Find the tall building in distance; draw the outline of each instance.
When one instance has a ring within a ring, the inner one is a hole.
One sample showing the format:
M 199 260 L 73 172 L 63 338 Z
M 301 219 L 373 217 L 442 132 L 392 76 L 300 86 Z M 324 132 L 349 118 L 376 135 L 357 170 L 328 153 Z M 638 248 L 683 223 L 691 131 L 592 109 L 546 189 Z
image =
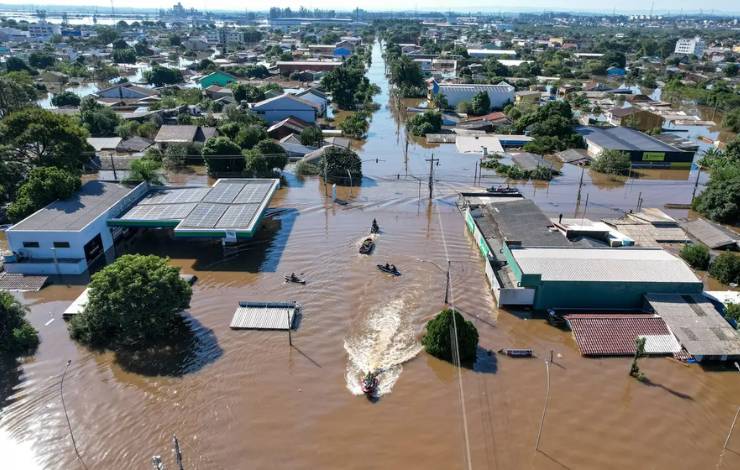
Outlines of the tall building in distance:
M 691 39 L 682 38 L 677 41 L 675 48 L 674 53 L 678 54 L 687 55 L 693 55 L 697 57 L 702 57 L 706 46 L 705 42 L 700 38 L 700 37 L 689 38 Z

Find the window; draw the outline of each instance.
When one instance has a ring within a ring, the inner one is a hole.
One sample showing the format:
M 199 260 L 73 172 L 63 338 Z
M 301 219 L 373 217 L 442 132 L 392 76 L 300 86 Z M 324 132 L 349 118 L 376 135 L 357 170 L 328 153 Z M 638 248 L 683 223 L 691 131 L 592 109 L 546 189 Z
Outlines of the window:
M 65 241 L 66 242 L 53 242 L 54 249 L 55 248 L 68 248 L 70 247 L 70 243 Z
M 39 248 L 39 242 L 31 241 L 24 241 L 23 243 L 23 247 L 26 248 Z

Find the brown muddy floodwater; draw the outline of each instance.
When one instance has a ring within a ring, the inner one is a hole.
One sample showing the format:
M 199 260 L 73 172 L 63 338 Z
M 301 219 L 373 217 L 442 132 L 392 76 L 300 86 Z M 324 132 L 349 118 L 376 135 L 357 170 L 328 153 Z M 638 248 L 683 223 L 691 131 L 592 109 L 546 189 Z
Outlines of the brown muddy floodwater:
M 167 231 L 145 231 L 117 250 L 170 256 L 172 264 L 198 276 L 187 317 L 192 333 L 166 353 L 137 357 L 93 352 L 70 341 L 61 313 L 85 288 L 67 278 L 36 293 L 17 294 L 30 310 L 29 319 L 41 333 L 39 352 L 18 365 L 3 364 L 0 377 L 0 444 L 4 469 L 76 469 L 84 467 L 76 460 L 60 398 L 59 382 L 67 360 L 72 361 L 64 382 L 64 397 L 80 454 L 89 469 L 149 469 L 152 455 L 161 455 L 168 468 L 175 468 L 170 441 L 173 433 L 180 439 L 186 469 L 417 469 L 617 469 L 632 468 L 673 469 L 740 468 L 740 429 L 736 431 L 719 457 L 740 397 L 740 374 L 732 369 L 710 370 L 661 357 L 641 360 L 649 385 L 628 377 L 630 359 L 582 359 L 571 335 L 525 313 L 496 310 L 477 250 L 455 205 L 456 191 L 471 187 L 475 156 L 456 155 L 454 146 L 431 150 L 412 144 L 409 161 L 404 161 L 395 114 L 385 106 L 374 115 L 369 139 L 360 150 L 364 158 L 385 160 L 365 163 L 363 187 L 338 190 L 348 205 L 331 204 L 317 178 L 302 180 L 288 175 L 259 234 L 238 252 L 224 252 L 218 243 L 172 239 Z M 419 341 L 425 323 L 444 307 L 444 266 L 451 260 L 452 304 L 478 327 L 481 347 L 475 367 L 459 370 L 422 352 Z M 585 175 L 594 206 L 587 213 L 610 215 L 630 207 L 640 191 L 649 196 L 648 206 L 689 199 L 694 180 L 632 179 L 621 183 L 593 180 Z M 239 300 L 296 300 L 303 310 L 290 348 L 286 332 L 232 331 L 228 326 Z M 550 184 L 522 186 L 550 214 L 574 209 L 580 169 L 574 168 Z M 360 395 L 356 385 L 362 370 L 382 367 L 381 395 L 375 404 Z M 434 201 L 426 200 L 426 187 L 408 175 L 423 177 L 430 151 L 441 158 Z M 550 398 L 539 451 L 534 450 L 545 397 L 545 362 L 553 350 Z M 382 226 L 372 256 L 359 256 L 357 249 L 375 217 Z M 514 359 L 487 352 L 505 347 L 532 347 L 537 359 Z M 382 76 L 382 63 L 377 46 L 370 79 L 382 85 L 381 103 L 387 102 L 387 85 Z M 394 279 L 376 271 L 375 263 L 396 263 L 403 276 Z M 298 272 L 309 281 L 305 286 L 283 284 L 284 274 Z M 196 173 L 180 178 L 192 182 Z

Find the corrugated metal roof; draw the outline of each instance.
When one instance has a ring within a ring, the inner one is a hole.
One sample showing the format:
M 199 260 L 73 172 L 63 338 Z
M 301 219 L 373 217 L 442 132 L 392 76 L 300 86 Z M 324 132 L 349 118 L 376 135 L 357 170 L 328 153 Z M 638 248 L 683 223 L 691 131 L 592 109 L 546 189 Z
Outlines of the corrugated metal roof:
M 520 248 L 512 247 L 512 253 L 524 274 L 541 274 L 543 281 L 582 281 L 627 282 L 697 283 L 701 282 L 684 262 L 665 251 L 660 249 L 596 248 Z
M 740 335 L 721 315 L 710 301 L 701 295 L 659 294 L 647 294 L 647 300 L 656 313 L 662 317 L 688 353 L 694 356 L 740 356 Z
M 734 236 L 724 229 L 710 222 L 703 219 L 697 219 L 693 221 L 686 222 L 682 225 L 691 235 L 710 248 L 715 249 L 719 249 L 725 247 L 734 245 L 738 243 L 738 235 Z
M 275 302 L 240 302 L 231 322 L 230 328 L 235 329 L 259 329 L 282 330 L 292 329 L 296 308 L 295 302 L 287 302 L 283 303 Z
M 677 351 L 680 347 L 671 333 L 663 319 L 656 315 L 644 314 L 573 314 L 565 316 L 574 334 L 577 343 L 582 354 L 598 356 L 613 355 L 633 355 L 635 351 L 635 340 L 639 337 L 646 337 L 646 353 L 657 354 L 665 354 Z

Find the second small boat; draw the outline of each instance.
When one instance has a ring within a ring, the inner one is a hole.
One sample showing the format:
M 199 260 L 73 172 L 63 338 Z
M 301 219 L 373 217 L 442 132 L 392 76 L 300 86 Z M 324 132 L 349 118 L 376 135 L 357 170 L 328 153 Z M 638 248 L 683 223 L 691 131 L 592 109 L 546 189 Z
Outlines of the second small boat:
M 359 253 L 361 254 L 370 255 L 373 250 L 375 246 L 375 244 L 372 238 L 368 237 L 362 243 L 362 244 L 359 249 Z

